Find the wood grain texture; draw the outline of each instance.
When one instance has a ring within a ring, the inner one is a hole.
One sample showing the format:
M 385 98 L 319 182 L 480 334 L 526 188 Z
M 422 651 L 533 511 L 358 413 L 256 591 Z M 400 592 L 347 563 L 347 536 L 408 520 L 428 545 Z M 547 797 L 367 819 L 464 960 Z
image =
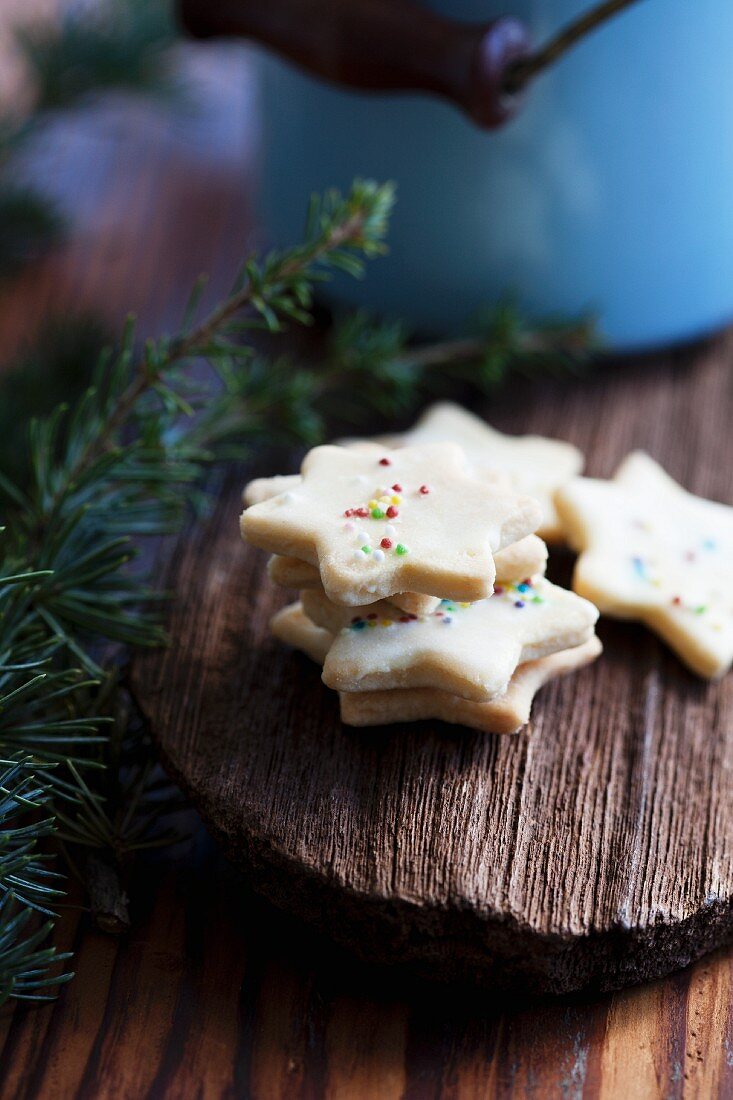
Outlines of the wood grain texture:
M 696 681 L 646 630 L 632 624 L 601 624 L 605 655 L 595 666 L 542 691 L 528 735 L 502 739 L 429 722 L 360 732 L 339 725 L 335 696 L 323 687 L 315 667 L 268 639 L 267 619 L 284 598 L 265 581 L 265 556 L 241 546 L 237 528 L 240 474 L 224 490 L 210 521 L 185 534 L 175 551 L 167 581 L 180 594 L 171 618 L 172 648 L 137 661 L 134 686 L 168 764 L 231 856 L 269 898 L 315 924 L 368 959 L 414 964 L 431 975 L 554 992 L 614 987 L 672 971 L 727 939 L 733 926 L 733 676 L 714 686 Z M 680 481 L 702 495 L 731 501 L 733 380 L 729 367 L 733 343 L 728 336 L 707 347 L 638 364 L 616 364 L 584 382 L 566 386 L 514 387 L 513 398 L 491 410 L 499 427 L 569 438 L 587 453 L 591 474 L 609 475 L 631 447 L 646 447 Z M 554 557 L 549 574 L 567 572 L 569 559 Z
M 398 979 L 392 972 L 359 963 L 249 893 L 200 830 L 196 842 L 177 855 L 140 864 L 132 884 L 135 924 L 129 937 L 114 939 L 95 932 L 76 904 L 64 914 L 62 939 L 75 950 L 76 977 L 56 1003 L 39 1009 L 0 1010 L 0 1100 L 242 1100 L 510 1100 L 525 1096 L 569 1100 L 641 1100 L 726 1097 L 733 1091 L 733 955 L 720 951 L 672 978 L 611 994 L 537 1001 Z

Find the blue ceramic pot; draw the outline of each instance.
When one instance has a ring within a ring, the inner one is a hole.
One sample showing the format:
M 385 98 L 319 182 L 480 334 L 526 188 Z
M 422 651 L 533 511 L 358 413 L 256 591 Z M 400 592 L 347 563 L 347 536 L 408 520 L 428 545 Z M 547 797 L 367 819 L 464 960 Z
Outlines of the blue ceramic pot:
M 262 198 L 270 234 L 280 244 L 298 239 L 309 192 L 334 185 L 346 187 L 354 176 L 396 180 L 399 192 L 387 259 L 374 262 L 363 284 L 337 283 L 338 295 L 385 314 L 401 316 L 423 333 L 456 331 L 474 311 L 510 290 L 532 313 L 574 313 L 589 306 L 597 312 L 605 338 L 618 349 L 634 349 L 690 338 L 733 318 L 733 5 L 725 0 L 647 0 L 605 25 L 530 87 L 525 108 L 502 131 L 482 132 L 452 106 L 427 96 L 362 94 L 329 86 L 268 55 L 260 58 L 263 137 Z M 590 4 L 585 0 L 424 0 L 427 6 L 456 18 L 484 21 L 509 11 L 527 23 L 537 43 Z

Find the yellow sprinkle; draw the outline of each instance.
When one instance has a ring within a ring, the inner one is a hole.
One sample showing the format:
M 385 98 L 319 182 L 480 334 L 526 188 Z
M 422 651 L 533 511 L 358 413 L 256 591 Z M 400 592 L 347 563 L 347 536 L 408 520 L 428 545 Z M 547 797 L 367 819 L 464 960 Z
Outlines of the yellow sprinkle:
M 391 503 L 395 505 L 399 505 L 401 502 L 401 497 L 397 494 L 391 496 Z
M 459 606 L 463 608 L 466 608 L 471 606 L 470 602 L 461 602 Z
M 379 498 L 379 503 L 385 505 L 389 505 L 391 499 L 389 495 L 384 495 Z
M 380 503 L 375 499 L 371 499 L 368 503 L 368 508 L 371 510 L 378 507 L 378 503 Z
M 367 625 L 370 628 L 375 628 L 377 624 L 376 620 L 368 620 Z
M 380 621 L 380 625 L 384 627 L 387 627 L 392 625 L 392 620 L 388 619 L 383 619 Z

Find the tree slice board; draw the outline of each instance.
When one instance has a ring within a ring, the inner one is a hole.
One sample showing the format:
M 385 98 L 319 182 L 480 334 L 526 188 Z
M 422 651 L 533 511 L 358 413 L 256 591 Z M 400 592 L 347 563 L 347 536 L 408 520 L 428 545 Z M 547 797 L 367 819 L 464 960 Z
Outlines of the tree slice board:
M 616 987 L 672 971 L 724 941 L 733 929 L 733 675 L 714 685 L 700 682 L 642 626 L 601 621 L 605 653 L 595 665 L 540 692 L 528 732 L 500 738 L 432 722 L 359 731 L 341 726 L 335 695 L 321 684 L 318 668 L 268 637 L 268 618 L 287 598 L 266 581 L 264 554 L 243 547 L 238 532 L 241 478 L 224 488 L 212 516 L 179 541 L 170 562 L 167 584 L 179 594 L 172 611 L 170 649 L 137 660 L 132 685 L 169 767 L 231 857 L 271 901 L 317 926 L 367 959 L 409 966 L 432 976 L 542 992 Z M 505 430 L 538 432 L 572 440 L 586 452 L 590 474 L 608 477 L 629 449 L 643 446 L 691 491 L 733 502 L 733 338 L 722 337 L 711 346 L 641 363 L 605 369 L 578 383 L 517 388 L 491 411 L 491 421 Z M 567 582 L 572 559 L 563 552 L 551 558 L 551 574 Z

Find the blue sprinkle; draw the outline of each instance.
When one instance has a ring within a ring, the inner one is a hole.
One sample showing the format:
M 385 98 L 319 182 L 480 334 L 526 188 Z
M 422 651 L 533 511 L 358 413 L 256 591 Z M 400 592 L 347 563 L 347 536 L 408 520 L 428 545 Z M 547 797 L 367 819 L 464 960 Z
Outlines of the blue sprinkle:
M 631 559 L 635 570 L 639 577 L 643 579 L 647 579 L 645 565 L 643 559 L 640 557 L 636 556 Z
M 709 550 L 715 550 L 717 545 L 716 540 L 711 538 L 703 540 L 703 545 L 704 549 Z
M 513 605 L 517 608 L 522 608 L 525 606 L 525 602 L 521 600 L 517 600 Z
M 360 620 L 352 624 L 353 629 L 358 630 L 363 630 L 366 626 L 366 620 Z
M 443 616 L 442 620 L 444 624 L 449 624 L 452 622 L 452 618 L 449 616 Z
M 517 592 L 525 593 L 529 590 L 530 586 L 523 582 L 516 586 Z

